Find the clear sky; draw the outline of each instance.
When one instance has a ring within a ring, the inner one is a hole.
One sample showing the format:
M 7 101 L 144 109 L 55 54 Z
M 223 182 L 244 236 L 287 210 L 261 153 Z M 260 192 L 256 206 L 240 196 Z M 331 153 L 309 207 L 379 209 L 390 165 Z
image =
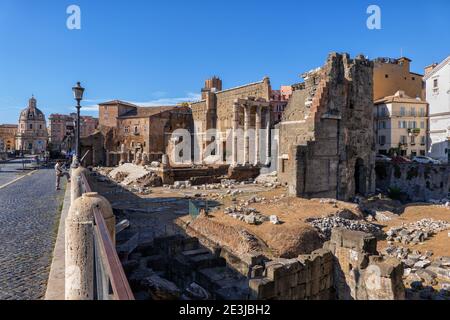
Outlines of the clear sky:
M 380 56 L 399 57 L 402 53 L 413 60 L 412 70 L 421 74 L 425 66 L 442 60 L 450 54 L 450 0 L 411 1 L 401 0 L 367 0 L 315 1 L 291 0 L 280 1 L 248 0 L 213 1 L 209 0 L 136 0 L 120 1 L 98 0 L 0 0 L 0 123 L 17 123 L 19 111 L 25 107 L 30 96 L 34 94 L 38 100 L 38 106 L 46 113 L 68 113 L 74 110 L 71 87 L 79 80 L 87 89 L 85 106 L 111 99 L 120 99 L 139 103 L 162 104 L 195 99 L 205 79 L 213 75 L 221 76 L 226 88 L 260 80 L 267 74 L 275 87 L 300 81 L 299 74 L 322 65 L 330 51 L 347 52 L 353 55 L 361 53 L 372 58 Z M 370 30 L 366 27 L 367 9 L 372 3 L 381 7 L 382 30 Z M 81 30 L 70 30 L 66 27 L 67 7 L 74 4 L 81 8 Z

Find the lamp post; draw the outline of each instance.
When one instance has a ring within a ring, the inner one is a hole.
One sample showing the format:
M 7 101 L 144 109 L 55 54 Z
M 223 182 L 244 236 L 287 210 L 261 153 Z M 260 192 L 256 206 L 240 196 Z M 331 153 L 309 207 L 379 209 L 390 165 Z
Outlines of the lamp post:
M 79 164 L 79 160 L 81 156 L 81 152 L 80 133 L 80 118 L 81 100 L 83 99 L 83 95 L 85 90 L 78 81 L 76 86 L 72 88 L 75 100 L 77 101 L 77 105 L 76 107 L 77 111 L 76 128 L 76 156 L 74 156 L 73 162 L 73 166 L 78 166 Z

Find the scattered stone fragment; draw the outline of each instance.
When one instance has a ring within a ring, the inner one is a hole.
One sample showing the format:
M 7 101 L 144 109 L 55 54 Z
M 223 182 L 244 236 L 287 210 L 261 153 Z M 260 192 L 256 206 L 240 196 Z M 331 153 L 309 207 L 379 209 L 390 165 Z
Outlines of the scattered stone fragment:
M 392 241 L 402 243 L 406 245 L 411 243 L 416 244 L 422 243 L 428 239 L 433 235 L 440 232 L 450 229 L 450 223 L 443 221 L 436 221 L 432 219 L 424 219 L 404 226 L 391 228 L 387 233 L 387 241 Z
M 141 285 L 145 287 L 153 300 L 178 300 L 181 294 L 180 289 L 173 283 L 167 280 L 162 278 L 156 274 L 154 274 L 145 278 L 141 281 Z
M 281 223 L 279 219 L 276 215 L 271 215 L 270 218 L 270 222 L 275 225 L 277 225 Z
M 363 221 L 353 220 L 344 219 L 336 216 L 330 216 L 332 217 L 318 218 L 308 219 L 307 222 L 316 229 L 323 235 L 325 239 L 330 239 L 331 235 L 332 228 L 344 228 L 350 230 L 357 231 L 361 231 L 366 233 L 370 233 L 376 236 L 381 236 L 384 234 L 382 230 L 379 226 Z
M 263 223 L 269 220 L 267 217 L 261 214 L 254 208 L 240 206 L 236 206 L 234 207 L 229 207 L 224 209 L 224 213 L 238 220 L 243 221 L 249 224 L 256 225 L 262 224 Z

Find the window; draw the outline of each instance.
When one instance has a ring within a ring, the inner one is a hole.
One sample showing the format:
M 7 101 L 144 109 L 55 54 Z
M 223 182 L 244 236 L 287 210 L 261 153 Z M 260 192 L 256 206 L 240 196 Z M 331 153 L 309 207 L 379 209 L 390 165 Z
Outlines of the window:
M 406 111 L 405 107 L 401 107 L 400 110 L 400 116 L 405 116 L 406 115 Z
M 379 144 L 383 146 L 384 145 L 386 144 L 386 136 L 379 136 Z
M 421 138 L 421 145 L 426 145 L 426 138 L 427 137 L 423 136 Z
M 389 78 L 389 75 L 387 74 L 385 74 L 385 78 Z
M 417 124 L 416 121 L 408 121 L 408 129 L 416 129 Z
M 403 144 L 407 144 L 407 137 L 405 136 L 400 136 L 400 143 Z
M 420 153 L 421 156 L 425 156 L 426 154 L 425 150 L 421 150 Z
M 379 129 L 386 129 L 386 121 L 380 121 L 379 124 Z
M 30 131 L 31 130 L 33 129 L 33 125 L 31 123 L 29 126 Z
M 399 121 L 399 128 L 402 129 L 406 129 L 407 127 L 407 121 Z
M 125 127 L 124 129 L 125 133 L 129 133 L 129 127 Z
M 135 126 L 134 129 L 134 133 L 137 134 L 139 133 L 138 126 Z
M 425 117 L 426 116 L 425 112 L 425 109 L 424 108 L 420 108 L 420 117 Z
M 420 126 L 421 129 L 425 129 L 425 121 L 421 121 Z
M 410 116 L 415 117 L 416 115 L 416 109 L 415 108 L 411 108 L 410 111 Z
M 410 137 L 410 139 L 411 145 L 415 145 L 416 143 L 415 136 L 414 135 Z
M 433 87 L 436 88 L 438 88 L 439 84 L 438 79 L 434 79 L 433 83 Z

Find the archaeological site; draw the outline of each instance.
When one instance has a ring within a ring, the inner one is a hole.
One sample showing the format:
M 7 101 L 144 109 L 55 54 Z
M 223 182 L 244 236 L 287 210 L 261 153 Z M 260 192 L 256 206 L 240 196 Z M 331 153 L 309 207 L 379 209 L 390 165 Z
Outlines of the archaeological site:
M 173 106 L 145 107 L 118 100 L 99 104 L 100 117 L 98 131 L 81 140 L 83 166 L 73 171 L 71 191 L 72 203 L 66 223 L 66 262 L 77 266 L 76 248 L 67 245 L 81 240 L 70 226 L 80 223 L 74 212 L 92 206 L 93 201 L 107 207 L 105 220 L 116 248 L 131 297 L 140 300 L 449 300 L 450 264 L 449 240 L 450 232 L 449 167 L 445 165 L 385 162 L 376 158 L 376 134 L 374 128 L 374 70 L 378 64 L 362 55 L 351 58 L 349 54 L 331 53 L 322 66 L 301 74 L 302 81 L 284 89 L 284 101 L 272 88 L 270 78 L 224 90 L 221 78 L 216 76 L 206 81 L 199 101 Z M 66 300 L 89 294 L 88 288 L 76 289 L 72 277 L 68 279 L 66 265 Z M 112 212 L 117 226 L 109 225 Z M 94 208 L 90 219 L 98 219 Z

